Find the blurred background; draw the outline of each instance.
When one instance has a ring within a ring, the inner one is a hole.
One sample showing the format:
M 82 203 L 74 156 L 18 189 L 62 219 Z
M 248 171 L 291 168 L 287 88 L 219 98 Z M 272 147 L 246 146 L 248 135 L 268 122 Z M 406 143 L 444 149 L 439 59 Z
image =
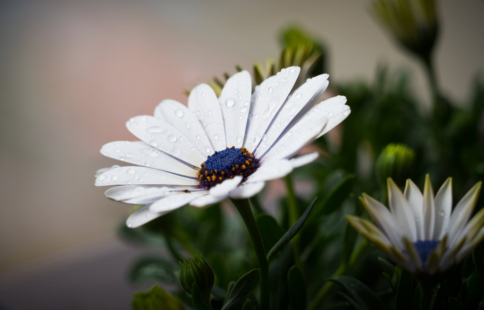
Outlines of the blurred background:
M 151 113 L 162 99 L 171 98 L 186 104 L 184 90 L 225 71 L 233 73 L 235 63 L 248 68 L 255 61 L 279 54 L 277 33 L 289 24 L 300 25 L 325 42 L 329 50 L 328 63 L 332 81 L 340 82 L 374 78 L 377 65 L 383 63 L 392 68 L 404 68 L 410 72 L 413 95 L 422 101 L 425 110 L 431 102 L 423 72 L 414 61 L 401 52 L 370 14 L 370 0 L 280 1 L 169 1 L 155 0 L 133 1 L 63 1 L 26 0 L 22 1 L 2 1 L 0 5 L 0 185 L 1 208 L 0 225 L 0 309 L 51 309 L 130 309 L 131 292 L 139 290 L 125 282 L 125 269 L 139 250 L 124 244 L 115 237 L 115 226 L 129 214 L 127 206 L 104 199 L 105 188 L 94 187 L 94 173 L 98 168 L 120 164 L 99 154 L 100 147 L 109 141 L 134 139 L 123 125 L 132 116 Z M 443 92 L 454 102 L 466 102 L 472 80 L 484 69 L 484 42 L 482 38 L 484 27 L 484 2 L 477 0 L 439 1 L 439 11 L 442 22 L 436 57 L 436 68 Z

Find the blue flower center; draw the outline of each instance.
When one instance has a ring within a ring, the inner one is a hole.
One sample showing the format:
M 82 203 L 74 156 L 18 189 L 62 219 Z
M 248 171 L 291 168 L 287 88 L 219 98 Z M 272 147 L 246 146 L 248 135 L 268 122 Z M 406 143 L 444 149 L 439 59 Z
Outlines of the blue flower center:
M 244 181 L 260 167 L 260 160 L 255 158 L 246 148 L 236 148 L 233 146 L 232 148 L 228 148 L 222 151 L 218 152 L 208 157 L 206 161 L 202 164 L 197 176 L 200 182 L 200 186 L 203 188 L 208 189 L 222 182 L 226 179 L 232 178 L 235 176 L 242 176 Z
M 430 253 L 436 249 L 439 244 L 439 241 L 431 240 L 421 240 L 423 241 L 418 241 L 414 243 L 413 244 L 419 255 L 422 262 L 422 263 L 426 263 L 428 257 Z

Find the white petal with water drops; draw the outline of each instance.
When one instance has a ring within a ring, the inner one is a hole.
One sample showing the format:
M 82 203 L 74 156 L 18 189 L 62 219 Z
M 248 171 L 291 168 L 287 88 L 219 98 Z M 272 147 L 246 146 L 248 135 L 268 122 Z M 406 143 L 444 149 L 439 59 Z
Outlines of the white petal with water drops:
M 126 225 L 130 228 L 136 228 L 141 226 L 161 216 L 170 212 L 170 211 L 162 213 L 155 213 L 150 211 L 150 206 L 148 205 L 137 210 L 131 214 L 128 218 L 126 222 Z
M 229 192 L 236 188 L 241 182 L 243 178 L 241 177 L 243 176 L 235 176 L 234 178 L 225 180 L 222 183 L 218 184 L 210 189 L 210 195 L 215 196 L 225 196 L 229 194 Z
M 150 211 L 157 213 L 169 211 L 182 207 L 186 205 L 197 198 L 207 194 L 207 192 L 205 191 L 203 192 L 185 193 L 169 196 L 154 203 L 150 207 Z
M 432 240 L 441 240 L 443 237 L 449 222 L 451 211 L 452 213 L 452 180 L 450 177 L 442 186 L 438 192 L 435 198 L 435 225 Z
M 158 169 L 192 177 L 196 177 L 196 170 L 159 150 L 141 141 L 136 141 L 132 142 L 126 141 L 118 141 L 116 142 L 112 142 L 104 145 L 101 150 L 101 154 L 105 156 L 124 161 L 136 165 Z
M 292 164 L 293 168 L 297 168 L 308 164 L 316 160 L 319 156 L 320 155 L 316 152 L 312 152 L 312 153 L 305 154 L 291 159 L 288 161 Z
M 180 186 L 174 187 L 142 185 L 127 185 L 125 186 L 119 186 L 113 187 L 109 189 L 105 192 L 105 196 L 110 199 L 122 202 L 133 204 L 138 204 L 143 205 L 148 204 L 169 195 L 178 194 L 183 191 L 199 190 L 192 186 Z
M 287 160 L 276 160 L 278 161 L 263 162 L 260 168 L 246 180 L 247 183 L 251 183 L 271 180 L 283 177 L 290 173 L 293 169 L 291 163 Z
M 222 91 L 219 101 L 221 107 L 224 120 L 227 146 L 234 146 L 238 148 L 242 147 L 245 135 L 247 123 L 247 119 L 249 114 L 252 88 L 252 82 L 250 74 L 245 70 L 234 75 L 228 79 Z
M 253 152 L 263 136 L 292 89 L 296 81 L 300 71 L 300 67 L 288 67 L 290 68 L 283 69 L 274 76 L 270 77 L 262 82 L 261 85 L 257 86 L 253 97 L 251 107 L 247 133 L 244 145 L 249 151 Z
M 413 214 L 409 205 L 403 194 L 393 181 L 390 179 L 388 182 L 388 199 L 390 207 L 391 212 L 395 222 L 398 226 L 403 236 L 413 242 L 417 241 L 417 236 L 415 223 Z
M 153 147 L 195 166 L 199 167 L 201 163 L 205 160 L 206 156 L 202 155 L 195 147 L 185 136 L 172 126 L 162 119 L 150 116 L 138 116 L 131 119 L 127 122 L 127 128 L 136 136 L 143 141 L 149 144 Z
M 423 203 L 423 196 L 418 187 L 410 180 L 408 180 L 405 188 L 404 195 L 408 202 L 413 214 L 415 222 L 417 235 L 417 240 L 424 240 L 424 220 L 423 207 L 422 209 Z
M 181 176 L 158 170 L 144 167 L 134 166 L 126 166 L 109 170 L 96 178 L 95 186 L 123 185 L 129 185 L 133 184 L 148 185 L 152 184 L 153 185 L 198 185 L 198 180 Z
M 256 182 L 254 183 L 245 183 L 237 187 L 237 188 L 230 192 L 229 197 L 235 199 L 244 199 L 252 197 L 259 193 L 263 188 L 265 184 L 265 182 Z
M 319 134 L 317 138 L 321 137 L 332 129 L 339 124 L 350 115 L 351 111 L 350 107 L 345 104 L 347 100 L 345 96 L 337 96 L 326 100 L 319 104 L 318 104 L 325 114 L 328 119 L 328 123 L 325 129 Z
M 304 115 L 315 103 L 326 89 L 329 83 L 327 74 L 323 74 L 312 79 L 308 79 L 308 81 L 296 90 L 293 93 L 284 104 L 266 132 L 257 148 L 257 152 L 261 154 L 265 153 L 274 143 L 284 131 L 288 131 L 294 125 L 300 114 Z
M 164 100 L 157 106 L 156 110 L 158 115 L 185 136 L 203 156 L 212 155 L 214 151 L 210 141 L 205 131 L 193 113 L 189 109 L 179 102 L 172 100 Z
M 227 195 L 215 196 L 208 194 L 209 195 L 202 196 L 190 202 L 190 205 L 196 207 L 202 207 L 214 204 L 219 202 L 223 200 L 228 197 Z
M 204 129 L 215 151 L 220 151 L 226 148 L 226 144 L 224 123 L 220 105 L 217 97 L 212 88 L 206 84 L 201 84 L 191 90 L 188 100 L 188 106 Z

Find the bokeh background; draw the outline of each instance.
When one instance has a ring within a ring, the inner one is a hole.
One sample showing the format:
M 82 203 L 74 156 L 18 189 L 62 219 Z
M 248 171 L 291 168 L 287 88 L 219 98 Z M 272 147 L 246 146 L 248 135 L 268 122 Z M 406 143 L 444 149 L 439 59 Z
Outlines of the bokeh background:
M 270 1 L 175 1 L 147 0 L 141 1 L 109 0 L 63 1 L 26 0 L 20 1 L 1 1 L 0 9 L 0 309 L 28 309 L 33 304 L 39 309 L 130 309 L 131 292 L 140 288 L 131 286 L 124 280 L 125 269 L 138 250 L 123 244 L 116 238 L 115 227 L 128 213 L 127 206 L 104 199 L 105 188 L 94 187 L 94 174 L 97 169 L 119 163 L 99 155 L 100 146 L 110 141 L 133 139 L 123 124 L 132 116 L 151 113 L 160 100 L 169 98 L 187 102 L 182 91 L 225 71 L 233 73 L 235 63 L 247 68 L 255 61 L 279 54 L 277 34 L 286 25 L 300 25 L 325 42 L 329 50 L 330 81 L 352 81 L 358 79 L 373 79 L 378 64 L 383 63 L 392 68 L 404 68 L 411 72 L 414 95 L 422 100 L 424 110 L 429 106 L 431 96 L 419 66 L 400 51 L 371 15 L 370 0 Z M 437 71 L 443 92 L 456 102 L 465 102 L 473 78 L 484 71 L 484 2 L 477 0 L 442 0 L 439 7 L 442 23 L 436 58 Z

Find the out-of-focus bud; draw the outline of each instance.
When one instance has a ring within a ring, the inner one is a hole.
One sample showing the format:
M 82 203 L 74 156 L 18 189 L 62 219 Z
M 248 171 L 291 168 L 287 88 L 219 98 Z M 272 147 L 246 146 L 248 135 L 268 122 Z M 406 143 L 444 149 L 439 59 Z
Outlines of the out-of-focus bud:
M 208 306 L 210 306 L 210 299 L 211 293 L 214 283 L 214 273 L 210 265 L 206 262 L 202 256 L 196 255 L 195 257 L 191 258 L 187 261 L 181 262 L 180 281 L 183 288 L 187 293 L 192 294 L 192 288 L 194 284 L 197 284 L 201 294 L 202 301 Z
M 414 151 L 408 147 L 402 144 L 388 144 L 383 150 L 378 157 L 376 165 L 376 175 L 380 184 L 385 185 L 388 178 L 392 178 L 396 183 L 397 185 L 402 186 L 405 182 L 406 179 L 410 178 L 413 170 L 415 155 Z
M 417 56 L 426 60 L 429 59 L 436 41 L 439 30 L 438 19 L 435 0 L 375 0 L 373 3 L 373 10 L 377 17 L 403 47 Z

